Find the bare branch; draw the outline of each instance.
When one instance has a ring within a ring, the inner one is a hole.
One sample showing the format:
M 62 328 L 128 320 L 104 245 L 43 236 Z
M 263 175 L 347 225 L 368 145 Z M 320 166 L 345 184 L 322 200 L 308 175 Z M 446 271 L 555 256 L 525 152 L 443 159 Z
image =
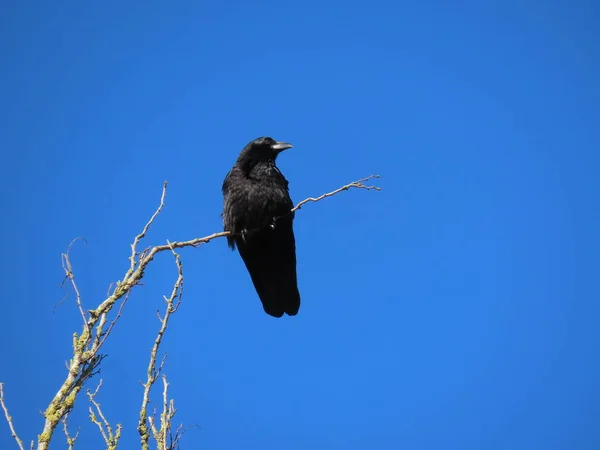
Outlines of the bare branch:
M 65 280 L 69 278 L 72 288 L 76 295 L 76 303 L 84 324 L 84 326 L 87 322 L 81 299 L 81 295 L 75 280 L 73 269 L 72 265 L 70 261 L 70 251 L 72 246 L 77 240 L 81 239 L 87 242 L 84 237 L 79 237 L 72 240 L 68 247 L 66 253 L 61 254 L 63 271 L 65 271 Z
M 10 429 L 12 436 L 15 440 L 20 450 L 24 450 L 23 443 L 16 432 L 12 421 L 12 417 L 10 415 L 4 399 L 3 383 L 0 382 L 0 405 L 4 411 L 5 417 Z
M 350 188 L 354 188 L 370 190 L 374 190 L 381 191 L 381 188 L 376 186 L 367 186 L 363 183 L 371 179 L 375 179 L 382 178 L 378 175 L 373 174 L 369 176 L 353 182 L 343 186 L 331 192 L 323 194 L 317 198 L 311 197 L 307 198 L 298 203 L 290 212 L 294 212 L 298 210 L 307 203 L 312 202 L 318 202 L 326 198 L 337 194 L 343 191 L 349 190 Z
M 74 448 L 75 442 L 77 441 L 79 434 L 80 429 L 78 428 L 77 432 L 76 432 L 75 436 L 71 436 L 68 430 L 68 425 L 67 423 L 68 415 L 67 413 L 62 420 L 63 424 L 63 430 L 66 437 L 67 444 L 68 446 L 68 450 L 73 450 Z M 32 449 L 33 447 L 33 441 L 32 443 Z
M 167 441 L 162 439 L 163 447 L 160 446 L 162 433 L 166 433 L 164 414 L 165 406 L 161 415 L 161 430 L 157 429 L 153 417 L 148 417 L 147 411 L 150 398 L 150 392 L 153 386 L 162 370 L 166 356 L 165 354 L 158 369 L 156 371 L 156 364 L 157 354 L 168 325 L 171 315 L 176 312 L 181 302 L 181 298 L 184 280 L 182 263 L 179 256 L 171 245 L 171 243 L 168 243 L 175 258 L 178 275 L 169 297 L 163 296 L 167 305 L 163 319 L 158 315 L 161 325 L 151 351 L 146 380 L 143 384 L 144 388 L 142 402 L 138 424 L 138 431 L 140 435 L 142 448 L 144 450 L 148 450 L 149 446 L 150 430 L 157 441 L 159 448 L 163 448 Z M 166 383 L 166 379 L 163 374 L 163 382 Z M 150 425 L 150 429 L 148 427 L 148 421 Z
M 110 424 L 104 415 L 99 404 L 96 399 L 99 390 L 102 385 L 102 381 L 101 379 L 96 389 L 92 394 L 88 388 L 87 393 L 90 402 L 93 406 L 89 406 L 90 419 L 98 428 L 105 442 L 107 450 L 114 450 L 116 449 L 121 436 L 122 426 L 121 424 L 117 424 L 116 432 L 113 433 L 113 430 Z M 100 418 L 99 420 L 96 416 L 96 412 Z
M 168 432 L 171 426 L 171 420 L 168 395 L 168 389 L 169 383 L 168 383 L 165 375 L 163 373 L 162 377 L 163 385 L 163 410 L 161 414 L 161 433 L 160 440 L 162 449 L 166 450 L 167 442 Z
M 162 397 L 163 403 L 159 421 L 161 428 L 157 428 L 155 419 L 156 411 L 148 419 L 153 436 L 157 443 L 158 450 L 173 450 L 179 447 L 179 442 L 182 437 L 189 428 L 183 429 L 183 425 L 179 425 L 174 435 L 172 431 L 172 421 L 177 411 L 174 405 L 174 399 L 169 400 L 168 393 L 169 384 L 165 375 L 162 375 L 163 387 L 163 393 Z
M 168 395 L 168 390 L 169 384 L 165 375 L 162 376 L 163 384 L 163 411 L 161 415 L 161 432 L 160 443 L 163 445 L 159 447 L 163 450 L 173 450 L 179 445 L 179 441 L 185 431 L 181 433 L 183 425 L 179 425 L 174 436 L 172 432 L 172 421 L 177 411 L 174 405 L 174 399 L 169 400 Z
M 145 237 L 150 227 L 158 215 L 162 210 L 164 206 L 164 202 L 168 183 L 166 180 L 163 185 L 162 193 L 159 206 L 144 227 L 141 233 L 137 235 L 131 245 L 130 268 L 126 273 L 125 278 L 130 277 L 134 271 L 137 263 L 135 258 L 137 254 L 137 246 L 141 240 Z
M 161 322 L 161 328 L 152 348 L 146 383 L 144 383 L 144 394 L 138 427 L 144 449 L 148 449 L 149 432 L 147 423 L 152 424 L 151 418 L 146 417 L 150 390 L 162 369 L 162 364 L 156 371 L 156 355 L 166 328 L 170 315 L 176 311 L 180 301 L 183 279 L 180 259 L 174 250 L 186 247 L 196 247 L 218 238 L 229 236 L 230 232 L 220 232 L 186 241 L 177 241 L 144 249 L 138 253 L 138 246 L 164 207 L 167 185 L 165 180 L 163 187 L 159 206 L 139 234 L 135 237 L 131 246 L 130 264 L 122 279 L 112 286 L 106 298 L 94 309 L 87 312 L 87 318 L 73 273 L 69 257 L 69 249 L 63 256 L 63 266 L 66 274 L 76 295 L 76 302 L 84 323 L 81 334 L 73 333 L 73 358 L 69 361 L 67 377 L 44 412 L 45 421 L 43 431 L 38 437 L 38 450 L 47 450 L 53 434 L 60 421 L 72 410 L 76 399 L 86 381 L 97 372 L 99 365 L 104 357 L 99 352 L 119 318 L 132 289 L 141 283 L 145 269 L 158 253 L 171 250 L 175 257 L 179 276 L 173 288 L 172 295 L 167 299 L 167 312 Z M 296 205 L 289 213 L 295 212 L 308 202 L 316 202 L 351 188 L 371 190 L 381 190 L 375 186 L 366 186 L 364 182 L 373 178 L 379 178 L 379 175 L 372 175 L 315 198 L 307 198 Z M 108 320 L 108 315 L 120 299 L 123 299 L 118 312 L 105 333 L 104 328 Z

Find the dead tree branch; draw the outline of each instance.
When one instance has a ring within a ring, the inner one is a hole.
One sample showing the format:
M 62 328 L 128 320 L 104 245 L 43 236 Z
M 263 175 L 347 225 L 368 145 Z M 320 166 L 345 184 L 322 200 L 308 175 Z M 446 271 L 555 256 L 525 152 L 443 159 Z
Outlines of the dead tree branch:
M 85 311 L 80 293 L 76 283 L 69 255 L 72 242 L 66 253 L 62 255 L 63 267 L 67 279 L 69 279 L 76 296 L 76 303 L 84 322 L 81 334 L 73 333 L 73 356 L 68 365 L 68 372 L 64 381 L 44 412 L 45 421 L 42 433 L 38 437 L 38 450 L 48 450 L 53 434 L 61 420 L 65 418 L 73 408 L 76 399 L 87 380 L 96 373 L 104 356 L 99 351 L 121 315 L 121 311 L 133 287 L 139 284 L 143 277 L 145 269 L 158 253 L 169 251 L 174 253 L 176 249 L 187 247 L 196 247 L 218 238 L 229 236 L 230 232 L 218 232 L 207 236 L 184 241 L 178 241 L 147 248 L 140 252 L 138 247 L 163 208 L 166 194 L 167 181 L 163 185 L 160 204 L 131 245 L 131 254 L 129 258 L 129 266 L 122 279 L 112 286 L 106 298 L 97 305 L 95 309 Z M 289 213 L 293 213 L 309 202 L 316 202 L 351 188 L 371 190 L 381 190 L 375 186 L 366 186 L 363 182 L 380 176 L 372 175 L 315 198 L 310 197 L 297 204 Z M 107 329 L 108 315 L 119 301 L 122 301 L 118 313 Z M 145 419 L 140 415 L 140 421 L 142 444 L 145 442 L 144 437 L 148 432 Z M 149 370 L 149 379 L 155 382 L 163 365 L 156 372 L 155 363 Z M 147 410 L 148 401 L 144 400 L 142 410 Z M 166 318 L 174 312 L 167 309 Z M 21 448 L 23 443 L 15 437 Z M 144 387 L 148 386 L 148 379 Z M 177 254 L 175 259 L 179 261 Z
M 4 412 L 6 420 L 9 426 L 12 436 L 15 440 L 20 450 L 24 450 L 23 443 L 16 432 L 14 426 L 12 419 L 10 415 L 4 399 L 3 383 L 0 383 L 0 404 Z
M 80 430 L 78 429 L 75 435 L 76 436 L 71 436 L 68 430 L 68 422 L 67 424 L 68 415 L 65 415 L 63 419 L 62 418 L 63 426 L 63 431 L 65 435 L 68 448 L 68 450 L 73 450 L 74 448 L 75 443 L 77 440 L 79 436 L 79 432 Z
M 167 391 L 168 384 L 165 376 L 162 376 L 164 388 L 163 411 L 160 418 L 160 429 L 156 428 L 153 416 L 148 417 L 148 406 L 150 399 L 150 392 L 162 371 L 166 357 L 166 353 L 157 371 L 156 367 L 157 355 L 163 338 L 168 326 L 170 316 L 177 311 L 181 303 L 184 279 L 183 272 L 183 268 L 180 257 L 171 245 L 171 251 L 175 258 L 178 276 L 173 286 L 171 293 L 169 297 L 163 296 L 166 303 L 166 309 L 163 319 L 157 311 L 158 318 L 161 324 L 150 353 L 150 358 L 147 373 L 146 382 L 142 384 L 144 388 L 142 402 L 138 424 L 138 431 L 140 435 L 142 450 L 149 450 L 149 445 L 150 431 L 152 431 L 152 435 L 156 441 L 159 450 L 167 450 L 167 437 L 168 433 L 171 428 L 171 421 L 176 411 L 174 407 L 173 400 L 168 404 Z
M 72 265 L 69 258 L 70 251 L 72 246 L 77 240 L 81 239 L 87 243 L 84 237 L 79 237 L 70 242 L 68 247 L 67 252 L 61 255 L 62 261 L 63 270 L 65 271 L 65 280 L 69 279 L 73 290 L 76 296 L 76 303 L 81 316 L 83 321 L 84 327 L 87 323 L 82 303 L 81 296 L 80 292 L 76 283 L 73 270 Z
M 381 191 L 381 188 L 376 186 L 367 186 L 363 183 L 371 179 L 375 179 L 382 178 L 378 175 L 373 174 L 369 176 L 348 184 L 341 187 L 331 192 L 323 194 L 317 198 L 311 197 L 307 198 L 298 203 L 290 212 L 294 212 L 301 209 L 301 207 L 307 203 L 312 202 L 318 202 L 324 199 L 335 195 L 341 192 L 354 188 L 369 190 L 374 190 Z
M 93 393 L 88 389 L 87 394 L 90 402 L 93 406 L 89 407 L 90 421 L 97 426 L 104 440 L 107 450 L 116 450 L 120 437 L 121 437 L 122 425 L 118 423 L 115 433 L 113 430 L 109 422 L 103 413 L 100 405 L 96 399 L 96 397 L 102 384 L 102 380 L 101 379 L 96 389 Z M 99 415 L 99 418 L 95 415 Z

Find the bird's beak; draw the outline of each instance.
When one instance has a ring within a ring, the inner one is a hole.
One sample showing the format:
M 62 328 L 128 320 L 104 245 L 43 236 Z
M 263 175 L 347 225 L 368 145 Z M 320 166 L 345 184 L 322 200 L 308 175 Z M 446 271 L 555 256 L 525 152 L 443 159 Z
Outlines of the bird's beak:
M 280 152 L 293 147 L 292 144 L 284 142 L 275 142 L 275 143 L 271 145 L 271 148 L 276 151 L 279 152 Z

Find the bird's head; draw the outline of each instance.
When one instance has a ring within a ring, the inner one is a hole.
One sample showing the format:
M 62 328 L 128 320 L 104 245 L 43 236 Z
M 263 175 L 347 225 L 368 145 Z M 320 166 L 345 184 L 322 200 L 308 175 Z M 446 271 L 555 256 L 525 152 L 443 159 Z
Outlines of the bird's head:
M 262 161 L 275 160 L 278 154 L 285 150 L 294 147 L 289 143 L 277 141 L 270 137 L 259 137 L 248 143 L 244 148 L 240 156 L 244 155 L 249 157 L 255 161 Z

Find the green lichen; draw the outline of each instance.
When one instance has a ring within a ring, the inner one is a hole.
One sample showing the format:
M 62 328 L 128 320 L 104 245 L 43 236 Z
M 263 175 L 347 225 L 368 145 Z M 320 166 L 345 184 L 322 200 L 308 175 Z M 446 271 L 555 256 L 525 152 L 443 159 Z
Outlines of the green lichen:
M 38 443 L 49 443 L 52 436 L 52 434 L 53 430 L 48 430 L 48 431 L 41 433 L 43 434 L 38 435 Z
M 84 331 L 77 341 L 77 345 L 75 349 L 76 352 L 81 353 L 85 347 L 87 343 L 89 336 L 89 332 L 86 328 Z
M 47 409 L 44 414 L 44 416 L 51 425 L 49 429 L 38 436 L 38 443 L 49 443 L 54 430 L 61 419 L 67 413 L 73 408 L 76 398 L 80 388 L 76 388 L 61 402 L 57 401 L 52 403 Z

